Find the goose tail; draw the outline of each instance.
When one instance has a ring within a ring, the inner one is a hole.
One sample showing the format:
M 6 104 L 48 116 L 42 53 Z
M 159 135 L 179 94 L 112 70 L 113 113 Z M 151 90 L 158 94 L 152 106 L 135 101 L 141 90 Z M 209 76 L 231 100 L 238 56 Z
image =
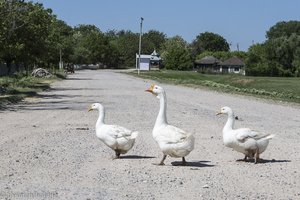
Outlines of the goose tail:
M 131 138 L 132 139 L 136 139 L 139 133 L 138 131 L 134 131 L 133 133 L 132 131 Z
M 269 139 L 267 140 L 274 138 L 275 136 L 275 134 L 271 134 L 267 136 L 263 139 Z

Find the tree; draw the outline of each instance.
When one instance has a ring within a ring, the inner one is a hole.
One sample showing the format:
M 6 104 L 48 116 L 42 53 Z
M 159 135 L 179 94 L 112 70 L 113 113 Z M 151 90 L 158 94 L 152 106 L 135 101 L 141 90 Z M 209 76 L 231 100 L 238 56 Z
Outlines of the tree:
M 120 58 L 122 65 L 123 65 L 127 67 L 131 67 L 135 66 L 135 57 L 136 53 L 138 53 L 139 48 L 138 43 L 139 45 L 139 34 L 128 31 L 122 30 L 117 33 L 118 36 L 116 44 L 119 50 L 120 54 Z
M 30 64 L 36 63 L 45 54 L 46 40 L 48 36 L 49 32 L 49 27 L 53 18 L 51 9 L 45 10 L 42 5 L 43 4 L 13 0 L 9 1 L 1 1 L 0 6 L 1 21 L 0 22 L 0 39 L 2 48 L 0 50 L 0 55 L 5 62 L 10 72 L 11 65 L 15 60 L 19 63 L 23 63 L 26 68 Z
M 11 1 L 0 1 L 0 47 L 1 45 L 0 52 L 0 56 L 2 60 L 6 63 L 9 73 L 11 69 L 11 65 L 16 58 L 17 58 L 20 51 L 25 46 L 18 40 L 21 36 L 19 30 L 25 26 L 24 18 L 26 14 L 25 10 L 27 5 L 21 1 L 13 0 Z
M 265 45 L 261 44 L 255 44 L 250 47 L 248 51 L 248 56 L 246 60 L 246 75 L 250 75 L 254 76 L 265 75 L 263 76 L 269 75 L 268 65 L 268 61 L 265 48 Z
M 287 76 L 291 76 L 295 73 L 297 66 L 295 66 L 296 61 L 298 56 L 297 54 L 300 50 L 300 34 L 293 33 L 289 36 L 283 36 L 266 41 L 266 50 L 268 54 L 268 58 L 278 63 L 279 66 L 281 66 L 281 72 L 277 75 Z
M 279 22 L 275 25 L 271 27 L 267 33 L 267 40 L 262 44 L 257 46 L 253 46 L 249 51 L 249 58 L 246 64 L 247 64 L 248 71 L 254 75 L 282 76 L 299 76 L 299 63 L 300 41 L 300 21 L 290 21 L 288 22 Z
M 209 32 L 206 32 L 199 34 L 196 38 L 192 43 L 191 45 L 192 53 L 195 56 L 203 52 L 204 51 L 209 51 L 213 52 L 220 51 L 224 51 L 226 52 L 230 50 L 229 45 L 225 39 L 221 36 L 217 34 Z
M 163 44 L 162 51 L 162 55 L 161 55 L 163 59 L 164 65 L 166 69 L 181 70 L 188 70 L 192 68 L 193 67 L 193 63 L 191 55 L 188 49 L 188 45 L 186 41 L 184 41 L 184 39 L 179 36 L 175 36 L 175 37 L 170 38 Z
M 60 53 L 62 53 L 62 58 L 64 62 L 73 62 L 72 57 L 74 49 L 73 34 L 73 28 L 66 24 L 64 21 L 53 18 L 52 23 L 50 27 L 50 35 L 49 33 L 47 40 L 46 38 L 47 46 L 47 53 L 43 59 L 42 62 L 43 62 L 49 67 L 53 65 L 54 66 L 58 66 L 59 60 L 60 62 Z
M 298 21 L 292 21 L 284 22 L 286 21 L 282 21 L 277 23 L 268 30 L 266 34 L 267 39 L 270 40 L 275 39 L 281 37 L 289 37 L 293 34 L 300 35 L 300 22 Z
M 294 59 L 292 63 L 292 64 L 295 69 L 294 75 L 297 77 L 300 77 L 300 48 L 297 48 L 295 51 Z
M 142 47 L 143 53 L 148 54 L 150 54 L 155 50 L 159 51 L 161 48 L 163 44 L 166 40 L 166 35 L 162 32 L 161 32 L 154 30 L 150 30 L 142 36 Z
M 119 68 L 121 64 L 120 56 L 120 52 L 117 43 L 118 38 L 117 31 L 115 30 L 110 30 L 106 32 L 104 37 L 105 43 L 105 52 L 103 58 L 103 63 L 106 67 L 113 68 Z
M 92 63 L 99 63 L 97 62 L 103 63 L 106 51 L 106 47 L 107 43 L 105 36 L 96 26 L 92 25 L 80 25 L 74 28 L 73 37 L 75 46 L 73 58 L 72 58 L 74 62 L 81 64 Z

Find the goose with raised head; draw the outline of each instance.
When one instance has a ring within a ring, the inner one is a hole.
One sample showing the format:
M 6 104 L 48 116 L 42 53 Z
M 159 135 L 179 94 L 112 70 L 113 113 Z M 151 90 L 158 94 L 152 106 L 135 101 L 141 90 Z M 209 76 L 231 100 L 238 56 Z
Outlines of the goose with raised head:
M 104 120 L 105 114 L 105 110 L 103 106 L 99 103 L 95 103 L 90 106 L 89 111 L 95 110 L 99 110 L 99 115 L 98 119 L 96 123 L 96 135 L 102 142 L 115 151 L 116 158 L 120 158 L 120 154 L 124 154 L 128 152 L 133 146 L 138 135 L 138 132 L 129 130 L 128 129 L 118 125 L 109 125 L 105 124 Z
M 257 132 L 252 130 L 248 128 L 244 128 L 234 129 L 234 124 L 235 120 L 234 113 L 231 108 L 226 106 L 221 108 L 220 112 L 217 113 L 217 115 L 222 114 L 227 114 L 228 118 L 226 123 L 223 129 L 223 142 L 225 146 L 234 149 L 234 150 L 244 154 L 245 156 L 243 160 L 247 161 L 248 156 L 250 158 L 254 158 L 255 160 L 255 164 L 259 162 L 259 155 L 265 151 L 269 143 L 269 140 L 275 136 L 274 134 L 266 134 Z
M 168 155 L 172 157 L 182 157 L 182 165 L 186 165 L 185 157 L 194 149 L 194 139 L 193 134 L 184 131 L 174 126 L 168 124 L 166 111 L 167 109 L 167 101 L 166 94 L 165 90 L 161 87 L 157 85 L 150 85 L 152 86 L 148 89 L 146 91 L 151 93 L 157 97 L 160 101 L 160 107 L 159 111 L 152 133 L 154 139 L 158 144 L 163 153 L 163 157 L 161 161 L 156 165 L 164 165 L 164 162 L 167 156 Z

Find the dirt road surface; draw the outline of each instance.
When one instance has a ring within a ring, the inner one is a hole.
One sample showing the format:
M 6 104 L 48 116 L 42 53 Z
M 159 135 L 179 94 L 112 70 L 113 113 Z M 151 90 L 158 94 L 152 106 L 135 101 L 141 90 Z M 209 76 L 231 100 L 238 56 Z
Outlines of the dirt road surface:
M 0 112 L 0 155 L 1 159 L 0 174 L 0 199 L 148 199 L 273 199 L 300 199 L 300 110 L 299 106 L 240 96 L 184 87 L 161 84 L 167 92 L 168 106 L 167 114 L 169 123 L 195 134 L 195 149 L 186 157 L 189 166 L 176 166 L 180 160 L 168 157 L 165 162 L 167 166 L 156 166 L 151 164 L 159 161 L 163 155 L 152 137 L 152 130 L 159 108 L 159 100 L 149 93 L 144 92 L 154 81 L 144 80 L 111 71 L 76 71 L 75 75 L 70 75 L 68 79 L 54 83 L 49 91 L 41 93 L 37 98 L 33 98 Z M 262 155 L 264 162 L 256 165 L 252 163 L 235 162 L 244 156 L 225 147 L 222 141 L 222 129 L 228 117 L 214 115 L 224 105 L 232 107 L 241 120 L 236 121 L 236 127 L 248 127 L 264 132 L 276 134 L 275 138 L 271 140 L 268 149 Z M 115 153 L 103 144 L 95 135 L 95 123 L 98 116 L 98 112 L 87 112 L 89 104 L 100 101 L 106 108 L 106 123 L 117 124 L 140 132 L 134 148 L 120 160 L 111 160 Z

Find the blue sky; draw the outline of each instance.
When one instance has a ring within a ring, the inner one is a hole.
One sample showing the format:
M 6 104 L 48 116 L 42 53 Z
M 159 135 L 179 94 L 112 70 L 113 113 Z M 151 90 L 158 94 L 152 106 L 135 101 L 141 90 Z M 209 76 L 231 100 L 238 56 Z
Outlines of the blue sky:
M 266 30 L 280 21 L 300 20 L 300 0 L 153 0 L 149 1 L 143 0 L 33 0 L 43 4 L 45 8 L 51 8 L 58 18 L 73 26 L 80 24 L 95 24 L 101 31 L 114 30 L 130 30 L 134 32 L 139 32 L 140 17 L 144 17 L 143 28 L 143 32 L 153 29 L 163 32 L 169 37 L 177 35 L 182 36 L 187 42 L 191 42 L 199 34 L 206 31 L 217 33 L 224 37 L 231 46 L 231 50 L 237 50 L 237 43 L 240 50 L 247 51 L 248 47 L 253 43 L 260 43 L 265 41 Z

